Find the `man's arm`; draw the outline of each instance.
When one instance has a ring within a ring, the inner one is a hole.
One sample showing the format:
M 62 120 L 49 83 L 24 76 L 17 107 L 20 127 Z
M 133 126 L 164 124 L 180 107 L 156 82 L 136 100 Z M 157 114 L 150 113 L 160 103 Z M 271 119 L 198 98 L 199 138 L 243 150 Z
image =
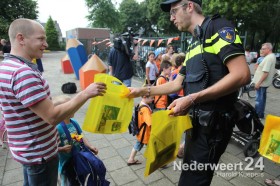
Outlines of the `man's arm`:
M 269 72 L 264 72 L 263 70 L 263 74 L 258 82 L 256 83 L 255 88 L 256 89 L 258 90 L 263 82 L 264 81 L 265 81 L 269 74 Z
M 55 106 L 54 105 L 52 101 L 48 98 L 42 101 L 41 101 L 30 107 L 30 109 L 40 117 L 46 122 L 52 125 L 56 125 L 66 118 L 66 117 L 71 115 L 77 111 L 88 99 L 97 96 L 103 96 L 105 92 L 106 86 L 104 83 L 92 83 L 84 90 L 79 93 L 69 101 L 65 103 Z
M 185 77 L 179 74 L 178 74 L 175 80 L 174 81 L 170 81 L 164 84 L 156 86 L 144 87 L 139 88 L 135 88 L 129 87 L 129 88 L 131 92 L 126 96 L 130 98 L 138 97 L 146 95 L 150 95 L 149 94 L 153 96 L 156 95 L 164 95 L 177 92 L 182 88 L 182 83 Z
M 176 100 L 168 107 L 170 108 L 174 107 L 173 112 L 174 110 L 174 115 L 179 115 L 183 113 L 184 111 L 188 110 L 191 105 L 195 103 L 198 103 L 207 101 L 220 98 L 221 97 L 229 94 L 235 91 L 241 87 L 249 83 L 250 81 L 250 71 L 246 62 L 246 60 L 244 56 L 241 55 L 230 59 L 226 62 L 226 65 L 229 71 L 229 73 L 219 81 L 213 85 L 199 92 L 195 93 L 192 94 Z

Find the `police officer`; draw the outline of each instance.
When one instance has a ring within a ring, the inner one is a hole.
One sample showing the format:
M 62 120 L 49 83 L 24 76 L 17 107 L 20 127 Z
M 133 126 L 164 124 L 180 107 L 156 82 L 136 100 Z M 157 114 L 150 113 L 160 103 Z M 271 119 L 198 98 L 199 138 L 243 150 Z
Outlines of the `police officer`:
M 189 186 L 196 185 L 210 185 L 214 171 L 209 165 L 218 163 L 228 144 L 233 129 L 234 104 L 237 98 L 237 90 L 250 81 L 250 72 L 245 59 L 244 52 L 240 38 L 237 31 L 231 23 L 217 15 L 212 17 L 204 17 L 202 14 L 202 4 L 201 0 L 167 0 L 161 4 L 161 9 L 166 12 L 170 12 L 170 19 L 178 29 L 179 31 L 191 33 L 193 36 L 192 41 L 186 53 L 186 58 L 184 64 L 177 77 L 174 81 L 159 86 L 138 88 L 131 88 L 130 97 L 135 97 L 143 95 L 153 95 L 168 94 L 179 91 L 184 81 L 186 85 L 185 96 L 174 101 L 169 105 L 169 109 L 173 108 L 173 116 L 184 115 L 191 110 L 193 116 L 192 120 L 193 128 L 192 132 L 187 132 L 186 137 L 184 159 L 184 163 L 189 164 L 200 164 L 203 168 L 196 166 L 196 170 L 183 169 L 179 181 L 179 185 L 185 185 Z

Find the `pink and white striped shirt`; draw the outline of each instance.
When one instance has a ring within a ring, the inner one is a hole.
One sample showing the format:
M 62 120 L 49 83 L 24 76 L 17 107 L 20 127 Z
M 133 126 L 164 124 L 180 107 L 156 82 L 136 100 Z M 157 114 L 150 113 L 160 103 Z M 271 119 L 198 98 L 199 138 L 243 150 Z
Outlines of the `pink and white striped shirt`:
M 58 133 L 55 127 L 47 123 L 28 108 L 41 101 L 50 97 L 50 91 L 48 83 L 44 79 L 39 72 L 33 70 L 23 62 L 15 58 L 5 58 L 0 64 L 0 101 L 3 119 L 4 119 L 7 130 L 8 141 L 11 152 L 15 160 L 23 164 L 40 164 L 43 158 L 47 161 L 57 156 Z

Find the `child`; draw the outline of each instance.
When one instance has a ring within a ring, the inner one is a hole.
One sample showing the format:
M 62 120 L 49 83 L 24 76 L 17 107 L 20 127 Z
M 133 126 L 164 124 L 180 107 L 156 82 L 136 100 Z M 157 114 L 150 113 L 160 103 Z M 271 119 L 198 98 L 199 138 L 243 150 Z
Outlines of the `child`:
M 71 155 L 71 150 L 74 144 L 74 148 L 79 148 L 80 143 L 76 141 L 73 138 L 73 144 L 69 144 L 68 140 L 61 124 L 61 123 L 57 125 L 57 129 L 59 134 L 60 139 L 60 143 L 58 148 L 59 156 L 59 170 L 61 181 L 61 186 L 74 185 L 79 185 L 78 181 L 74 178 L 76 178 L 74 169 L 74 165 L 72 163 L 71 159 L 72 153 Z M 76 120 L 72 118 L 74 115 L 74 113 L 68 116 L 64 121 L 68 130 L 69 130 L 70 135 L 78 135 L 78 131 L 77 133 L 75 126 L 74 128 L 73 122 L 77 122 Z M 65 95 L 61 95 L 61 96 L 54 97 L 53 100 L 54 105 L 59 105 L 68 101 L 72 98 L 70 97 Z M 87 146 L 94 154 L 98 154 L 98 152 L 97 148 L 93 147 L 88 141 L 85 137 L 83 137 L 83 141 L 86 147 Z M 79 125 L 78 124 L 78 128 L 82 133 L 82 131 Z
M 155 56 L 154 60 L 156 65 L 158 69 L 158 73 L 160 70 L 160 66 L 162 59 L 162 52 L 161 51 L 157 51 L 155 52 Z
M 140 164 L 142 163 L 138 160 L 135 160 L 135 155 L 136 157 L 137 152 L 141 150 L 143 146 L 147 144 L 149 140 L 151 129 L 152 111 L 150 107 L 149 108 L 149 104 L 153 102 L 154 98 L 150 96 L 149 97 L 145 96 L 143 96 L 139 106 L 146 105 L 142 107 L 141 107 L 138 113 L 138 125 L 139 129 L 142 125 L 147 125 L 146 128 L 145 133 L 143 134 L 144 128 L 142 128 L 142 129 L 136 137 L 137 139 L 137 141 L 132 150 L 129 158 L 127 162 L 127 166 Z M 142 135 L 145 135 L 144 136 L 142 141 Z
M 171 71 L 172 65 L 170 61 L 164 60 L 163 60 L 160 66 L 161 72 L 160 77 L 157 79 L 156 84 L 156 85 L 160 85 L 165 83 L 169 81 L 168 77 L 171 75 Z M 167 108 L 168 104 L 168 95 L 162 95 L 158 96 L 155 96 L 155 106 L 156 110 L 165 110 Z
M 154 61 L 155 54 L 152 52 L 151 51 L 148 55 L 148 60 L 146 64 L 146 84 L 149 85 L 153 85 L 156 79 L 158 73 L 158 69 Z
M 175 68 L 172 72 L 171 74 L 172 78 L 172 80 L 175 80 L 178 74 L 182 67 L 183 63 L 185 59 L 185 54 L 183 53 L 180 54 L 179 53 L 175 59 Z M 173 102 L 176 99 L 184 96 L 183 87 L 179 92 L 172 94 L 170 94 L 170 96 L 172 99 Z

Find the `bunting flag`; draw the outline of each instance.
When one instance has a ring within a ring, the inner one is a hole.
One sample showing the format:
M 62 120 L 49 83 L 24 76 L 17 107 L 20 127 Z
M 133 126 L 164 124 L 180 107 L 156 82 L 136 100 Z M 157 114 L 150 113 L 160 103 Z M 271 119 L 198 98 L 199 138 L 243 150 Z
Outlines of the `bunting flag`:
M 156 46 L 158 46 L 162 43 L 163 39 L 159 39 L 158 41 L 158 45 Z
M 174 38 L 169 38 L 167 42 L 167 45 L 171 43 Z
M 103 40 L 98 42 L 96 41 L 93 42 L 92 45 L 97 45 L 103 43 L 107 41 L 111 41 L 109 40 L 111 39 L 107 38 Z
M 149 40 L 145 39 L 142 44 L 143 45 Z
M 152 46 L 156 41 L 156 39 L 149 39 L 137 38 L 138 40 L 137 44 L 138 42 L 140 45 L 143 45 L 147 43 L 148 41 L 149 43 L 149 45 Z M 163 39 L 158 39 L 157 44 L 157 46 L 161 46 L 160 45 L 163 41 L 167 40 L 167 45 L 171 43 L 173 40 L 176 41 L 180 40 L 180 37 L 178 36 L 176 37 L 169 38 Z M 112 45 L 112 43 L 107 42 L 111 40 L 108 38 L 105 39 L 97 42 L 97 41 L 92 42 L 92 45 L 96 45 L 106 42 L 106 44 L 108 47 L 111 43 Z M 143 41 L 142 44 L 141 43 L 141 41 Z
M 155 41 L 156 40 L 151 40 L 150 45 L 151 47 Z
M 108 46 L 112 44 L 111 42 L 107 42 L 106 45 Z
M 174 38 L 172 39 L 176 41 L 177 41 L 181 38 L 178 36 Z

